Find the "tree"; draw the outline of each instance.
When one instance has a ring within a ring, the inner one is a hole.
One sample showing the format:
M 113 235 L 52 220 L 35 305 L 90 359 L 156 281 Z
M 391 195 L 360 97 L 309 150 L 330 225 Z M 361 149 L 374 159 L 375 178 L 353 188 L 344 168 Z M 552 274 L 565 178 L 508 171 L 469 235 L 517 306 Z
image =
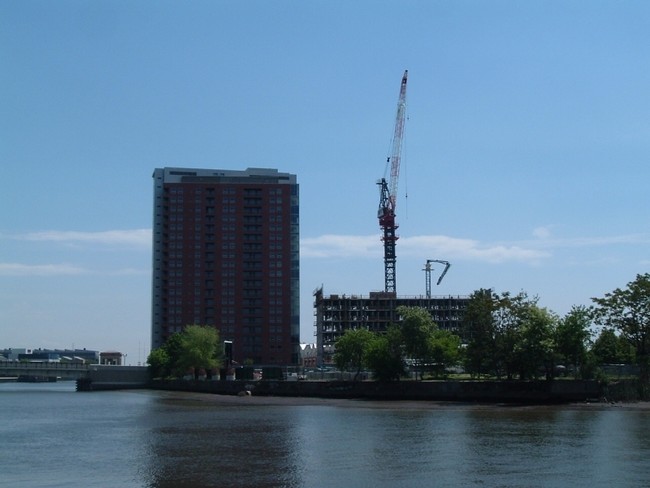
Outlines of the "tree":
M 589 329 L 591 324 L 591 321 L 588 309 L 583 306 L 573 306 L 571 310 L 561 319 L 558 322 L 555 333 L 555 344 L 557 353 L 563 359 L 564 363 L 573 367 L 574 377 L 578 377 L 580 367 L 586 359 L 587 349 L 590 333 Z
M 396 326 L 392 324 L 387 330 L 385 334 L 375 336 L 369 345 L 366 356 L 366 361 L 368 368 L 372 371 L 375 379 L 382 381 L 388 381 L 399 380 L 405 373 L 405 366 L 403 358 L 401 330 Z
M 156 349 L 152 350 L 146 362 L 150 365 L 150 374 L 154 377 L 168 377 L 180 374 L 177 366 L 181 353 L 182 348 L 181 339 L 181 333 L 173 333 L 162 346 Z
M 356 371 L 353 381 L 356 381 L 364 365 L 367 351 L 374 338 L 374 334 L 368 330 L 363 328 L 359 329 L 346 331 L 336 342 L 335 348 L 334 361 L 338 369 L 342 371 L 348 369 L 352 369 Z
M 494 361 L 496 354 L 496 328 L 493 313 L 497 306 L 497 297 L 488 289 L 481 289 L 472 293 L 468 301 L 463 319 L 462 330 L 463 338 L 466 342 L 465 355 L 465 368 L 470 374 L 480 376 L 484 374 L 494 372 Z
M 640 378 L 641 394 L 646 398 L 650 388 L 650 274 L 637 274 L 635 281 L 627 283 L 627 288 L 623 289 L 618 288 L 601 298 L 592 298 L 596 305 L 593 310 L 595 320 L 598 324 L 614 328 L 628 341 L 635 347 L 636 359 L 640 372 Z
M 554 335 L 557 318 L 546 309 L 529 302 L 519 310 L 521 323 L 518 332 L 518 339 L 515 345 L 520 379 L 538 379 L 540 369 L 544 369 L 547 379 L 552 379 L 554 370 L 554 356 L 555 350 Z
M 217 368 L 222 364 L 223 350 L 219 341 L 219 332 L 211 326 L 189 325 L 181 332 L 170 335 L 164 344 L 150 353 L 147 360 L 152 377 L 182 376 L 187 370 L 193 368 L 197 378 L 201 368 L 209 371 Z
M 633 346 L 628 342 L 626 338 L 617 335 L 614 329 L 610 328 L 603 328 L 592 346 L 592 351 L 598 364 L 631 364 L 635 362 L 635 351 Z
M 170 361 L 169 356 L 167 352 L 164 347 L 160 347 L 151 351 L 147 359 L 147 363 L 149 364 L 149 370 L 151 378 L 156 378 L 168 376 L 169 366 Z
M 218 368 L 221 364 L 223 352 L 219 340 L 219 332 L 212 326 L 190 325 L 185 328 L 181 334 L 181 344 L 182 348 L 180 356 L 178 360 L 178 365 L 183 371 L 194 367 L 195 378 L 198 378 L 198 373 L 200 369 L 204 369 L 208 371 Z
M 471 294 L 463 319 L 462 331 L 466 346 L 464 352 L 466 370 L 475 375 L 492 374 L 499 378 L 505 375 L 507 379 L 512 379 L 517 375 L 521 378 L 537 378 L 541 368 L 545 369 L 547 377 L 551 377 L 554 369 L 554 357 L 555 339 L 553 333 L 556 326 L 557 318 L 552 312 L 537 306 L 538 298 L 531 298 L 523 291 L 515 295 L 508 292 L 498 294 L 486 289 L 480 289 Z
M 177 332 L 169 336 L 164 345 L 164 347 L 168 354 L 170 359 L 170 374 L 177 376 L 183 376 L 184 371 L 180 363 L 180 359 L 183 352 L 182 332 Z
M 492 313 L 495 329 L 495 347 L 494 356 L 496 377 L 506 374 L 507 379 L 512 379 L 515 373 L 521 371 L 521 348 L 517 346 L 521 338 L 521 326 L 531 306 L 536 305 L 537 299 L 529 299 L 526 293 L 522 291 L 513 297 L 508 291 L 492 298 L 495 302 L 495 307 Z
M 429 350 L 428 354 L 437 374 L 444 373 L 447 367 L 457 364 L 459 360 L 461 340 L 459 336 L 449 331 L 438 329 L 434 330 L 429 340 Z
M 402 321 L 400 325 L 402 341 L 404 346 L 404 351 L 406 355 L 413 363 L 420 372 L 420 378 L 422 378 L 424 366 L 432 360 L 432 340 L 434 333 L 437 328 L 430 315 L 427 310 L 419 307 L 398 307 L 397 312 L 402 317 Z

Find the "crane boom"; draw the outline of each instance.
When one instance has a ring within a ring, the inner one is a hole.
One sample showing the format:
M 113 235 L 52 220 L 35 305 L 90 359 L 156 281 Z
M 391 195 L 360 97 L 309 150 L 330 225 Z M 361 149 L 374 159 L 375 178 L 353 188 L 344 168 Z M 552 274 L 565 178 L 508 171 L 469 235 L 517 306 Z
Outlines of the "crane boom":
M 398 238 L 396 235 L 395 210 L 397 202 L 397 193 L 401 156 L 406 110 L 406 93 L 408 70 L 405 71 L 401 81 L 391 152 L 387 160 L 390 165 L 390 179 L 388 183 L 384 177 L 378 183 L 380 187 L 380 199 L 378 213 L 379 225 L 383 231 L 382 240 L 384 244 L 385 292 L 396 293 L 395 263 L 396 263 L 395 245 Z
M 439 285 L 449 269 L 451 265 L 448 261 L 440 260 L 434 260 L 428 259 L 425 264 L 425 268 L 423 269 L 425 272 L 425 289 L 427 298 L 431 298 L 431 264 L 433 262 L 445 265 L 445 267 L 443 271 L 439 277 L 436 284 Z
M 390 203 L 394 212 L 397 202 L 397 193 L 400 165 L 406 110 L 406 93 L 408 70 L 405 71 L 401 81 L 399 98 L 398 100 L 396 118 L 391 153 L 389 160 L 391 167 L 389 191 L 390 195 Z
M 438 279 L 437 283 L 435 284 L 439 285 L 446 274 L 450 267 L 451 266 L 449 262 L 443 261 L 437 261 L 445 265 L 445 268 Z

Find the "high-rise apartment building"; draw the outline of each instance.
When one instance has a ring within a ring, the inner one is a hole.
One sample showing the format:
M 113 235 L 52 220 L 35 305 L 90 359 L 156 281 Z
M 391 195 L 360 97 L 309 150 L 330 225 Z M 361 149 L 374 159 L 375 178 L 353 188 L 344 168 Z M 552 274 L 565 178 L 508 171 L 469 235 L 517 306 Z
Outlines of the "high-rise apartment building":
M 152 297 L 152 348 L 160 347 L 170 335 L 191 324 L 215 326 L 223 341 L 232 341 L 233 359 L 241 364 L 251 360 L 254 364 L 285 365 L 297 364 L 299 356 L 299 189 L 296 176 L 273 169 L 250 168 L 244 171 L 176 168 L 159 168 L 154 171 L 153 268 Z

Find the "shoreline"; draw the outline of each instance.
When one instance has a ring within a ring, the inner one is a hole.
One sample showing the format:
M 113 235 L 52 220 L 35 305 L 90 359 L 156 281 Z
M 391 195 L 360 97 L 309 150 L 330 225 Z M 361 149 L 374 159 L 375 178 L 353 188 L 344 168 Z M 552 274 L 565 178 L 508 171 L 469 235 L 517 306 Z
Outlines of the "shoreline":
M 141 391 L 157 391 L 162 398 L 174 399 L 182 395 L 183 399 L 203 404 L 211 404 L 216 406 L 249 407 L 302 406 L 383 409 L 393 409 L 397 407 L 412 410 L 477 409 L 483 410 L 498 409 L 538 409 L 601 410 L 610 409 L 650 411 L 650 401 L 626 402 L 573 402 L 548 404 L 520 403 L 466 402 L 454 401 L 418 400 L 389 400 L 305 397 L 265 396 L 246 395 L 242 396 L 213 393 L 185 391 L 159 390 L 146 389 Z
M 110 390 L 143 389 L 204 393 L 213 395 L 276 398 L 288 398 L 294 401 L 336 400 L 383 401 L 389 402 L 402 401 L 466 404 L 552 405 L 557 404 L 619 404 L 640 401 L 637 381 L 627 380 L 606 384 L 593 380 L 562 380 L 500 381 L 488 380 L 456 381 L 452 380 L 436 381 L 405 381 L 387 382 L 365 381 L 357 382 L 340 380 L 320 381 L 303 380 L 299 381 L 275 380 L 217 380 L 147 379 L 147 370 L 141 368 L 136 371 L 128 371 L 109 368 L 89 371 L 88 376 L 77 380 L 76 387 L 79 392 Z

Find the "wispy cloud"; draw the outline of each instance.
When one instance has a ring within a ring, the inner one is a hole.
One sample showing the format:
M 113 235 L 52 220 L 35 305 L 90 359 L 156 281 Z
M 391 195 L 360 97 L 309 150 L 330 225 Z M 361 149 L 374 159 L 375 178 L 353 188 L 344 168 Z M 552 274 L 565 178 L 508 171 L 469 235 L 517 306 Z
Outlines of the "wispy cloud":
M 69 264 L 52 264 L 34 265 L 15 263 L 0 263 L 0 276 L 47 276 L 76 275 L 83 274 L 87 272 L 85 269 Z
M 342 258 L 365 257 L 373 257 L 380 256 L 382 252 L 377 235 L 361 236 L 339 235 L 328 234 L 313 238 L 305 238 L 301 239 L 301 257 L 316 258 Z
M 470 239 L 455 238 L 446 236 L 418 236 L 400 238 L 398 246 L 401 256 L 424 257 L 444 256 L 448 258 L 475 260 L 496 263 L 511 261 L 527 262 L 535 264 L 550 256 L 549 252 L 542 250 L 513 245 L 483 243 Z M 306 238 L 301 241 L 301 256 L 309 258 L 353 258 L 362 257 L 375 258 L 382 255 L 382 245 L 378 235 L 362 236 L 325 235 L 315 238 Z
M 539 239 L 548 239 L 552 236 L 552 231 L 551 226 L 539 226 L 533 230 L 533 236 Z
M 610 246 L 643 245 L 650 244 L 650 234 L 634 234 L 611 236 L 563 238 L 552 237 L 551 226 L 537 227 L 533 232 L 535 239 L 507 242 L 482 242 L 478 240 L 440 235 L 405 237 L 400 238 L 397 245 L 399 256 L 405 257 L 433 258 L 442 256 L 447 259 L 478 261 L 494 264 L 508 262 L 519 262 L 536 265 L 553 256 L 553 249 L 575 249 Z M 375 259 L 383 254 L 383 249 L 379 235 L 355 236 L 330 234 L 312 238 L 306 238 L 301 240 L 301 256 L 308 258 L 370 258 Z
M 72 231 L 45 231 L 14 235 L 13 238 L 19 240 L 33 241 L 54 242 L 69 244 L 95 244 L 111 246 L 125 246 L 141 248 L 151 247 L 151 229 L 133 229 L 131 230 L 113 230 L 94 232 Z
M 400 239 L 401 248 L 403 253 L 414 257 L 426 256 L 431 257 L 442 256 L 453 259 L 462 259 L 492 263 L 515 262 L 527 262 L 531 264 L 537 264 L 542 260 L 551 256 L 549 252 L 529 247 L 499 243 L 482 243 L 477 240 L 444 236 L 417 236 L 413 237 Z
M 643 245 L 650 244 L 650 234 L 629 234 L 610 236 L 576 237 L 566 238 L 556 238 L 550 237 L 550 232 L 546 234 L 538 229 L 535 229 L 534 234 L 538 239 L 527 241 L 522 241 L 517 244 L 521 245 L 547 249 L 552 248 L 578 248 L 597 247 L 615 245 Z

